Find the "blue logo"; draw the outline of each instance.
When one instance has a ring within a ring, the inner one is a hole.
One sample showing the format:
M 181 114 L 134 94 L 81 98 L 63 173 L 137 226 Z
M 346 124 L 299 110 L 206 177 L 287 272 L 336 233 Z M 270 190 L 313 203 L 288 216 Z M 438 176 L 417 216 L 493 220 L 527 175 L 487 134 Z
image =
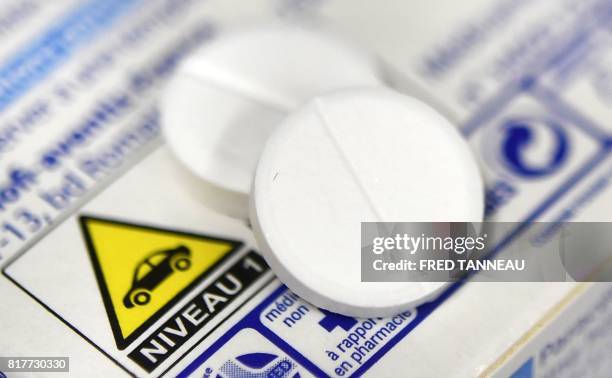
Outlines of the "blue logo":
M 296 371 L 297 365 L 287 358 L 280 357 L 269 353 L 251 353 L 237 356 L 234 360 L 230 360 L 224 363 L 220 369 L 220 374 L 216 378 L 300 378 L 300 374 Z
M 561 125 L 551 120 L 531 119 L 510 119 L 503 124 L 503 134 L 501 144 L 502 159 L 506 168 L 514 174 L 526 178 L 541 178 L 555 173 L 566 162 L 569 152 L 568 137 Z M 542 146 L 547 148 L 542 154 Z
M 319 325 L 324 328 L 328 332 L 332 332 L 336 327 L 340 327 L 345 331 L 349 331 L 352 327 L 358 323 L 357 319 L 350 317 L 334 313 L 323 309 L 319 309 L 325 316 L 320 322 L 319 320 Z

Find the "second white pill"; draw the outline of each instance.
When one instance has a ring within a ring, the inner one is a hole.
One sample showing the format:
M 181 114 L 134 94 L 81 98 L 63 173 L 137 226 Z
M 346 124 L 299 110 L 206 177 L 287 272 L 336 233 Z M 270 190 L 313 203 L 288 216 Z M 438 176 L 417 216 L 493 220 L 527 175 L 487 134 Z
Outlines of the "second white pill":
M 175 155 L 200 182 L 193 186 L 211 189 L 201 196 L 210 206 L 223 213 L 245 219 L 248 212 L 248 198 L 256 165 L 262 148 L 271 132 L 286 115 L 311 97 L 331 90 L 359 86 L 378 86 L 382 83 L 377 65 L 368 55 L 333 36 L 297 27 L 275 25 L 230 32 L 203 46 L 181 64 L 165 92 L 161 106 L 163 131 L 170 148 Z

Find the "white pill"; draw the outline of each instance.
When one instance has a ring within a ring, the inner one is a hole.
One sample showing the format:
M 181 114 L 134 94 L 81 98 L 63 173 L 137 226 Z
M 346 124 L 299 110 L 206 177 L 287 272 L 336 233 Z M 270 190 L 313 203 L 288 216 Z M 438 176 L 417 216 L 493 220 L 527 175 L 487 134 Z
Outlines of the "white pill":
M 483 215 L 483 184 L 478 167 L 466 142 L 453 125 L 424 103 L 387 89 L 362 89 L 337 92 L 316 98 L 289 116 L 269 138 L 258 164 L 251 200 L 251 220 L 261 252 L 278 277 L 293 291 L 317 306 L 346 315 L 367 317 L 391 315 L 431 299 L 448 284 L 433 282 L 361 282 L 361 251 L 360 222 L 408 222 L 480 222 Z
M 177 159 L 202 181 L 209 204 L 225 214 L 244 218 L 248 217 L 248 198 L 257 161 L 267 137 L 281 120 L 293 109 L 314 95 L 336 89 L 355 86 L 381 85 L 379 70 L 371 57 L 332 36 L 298 27 L 274 25 L 223 34 L 198 50 L 181 64 L 166 90 L 161 103 L 163 134 Z

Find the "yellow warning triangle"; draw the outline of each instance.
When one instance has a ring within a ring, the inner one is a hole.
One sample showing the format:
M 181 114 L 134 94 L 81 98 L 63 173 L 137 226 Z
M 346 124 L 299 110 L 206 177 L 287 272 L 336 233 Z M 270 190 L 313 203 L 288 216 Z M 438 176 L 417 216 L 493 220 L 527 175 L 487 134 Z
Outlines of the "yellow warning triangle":
M 119 349 L 124 349 L 172 306 L 226 257 L 241 246 L 241 242 L 201 235 L 87 216 L 80 216 L 80 223 L 116 342 Z

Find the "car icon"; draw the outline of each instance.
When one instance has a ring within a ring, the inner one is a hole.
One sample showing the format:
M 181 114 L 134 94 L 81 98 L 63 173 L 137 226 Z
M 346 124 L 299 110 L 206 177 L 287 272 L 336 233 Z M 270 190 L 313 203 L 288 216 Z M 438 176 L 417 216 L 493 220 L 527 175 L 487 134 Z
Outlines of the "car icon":
M 123 299 L 124 307 L 131 308 L 136 305 L 141 306 L 146 305 L 151 300 L 151 292 L 165 280 L 177 271 L 185 271 L 189 269 L 191 265 L 191 253 L 188 247 L 182 245 L 177 248 L 153 252 L 137 265 L 134 274 L 131 287 Z

